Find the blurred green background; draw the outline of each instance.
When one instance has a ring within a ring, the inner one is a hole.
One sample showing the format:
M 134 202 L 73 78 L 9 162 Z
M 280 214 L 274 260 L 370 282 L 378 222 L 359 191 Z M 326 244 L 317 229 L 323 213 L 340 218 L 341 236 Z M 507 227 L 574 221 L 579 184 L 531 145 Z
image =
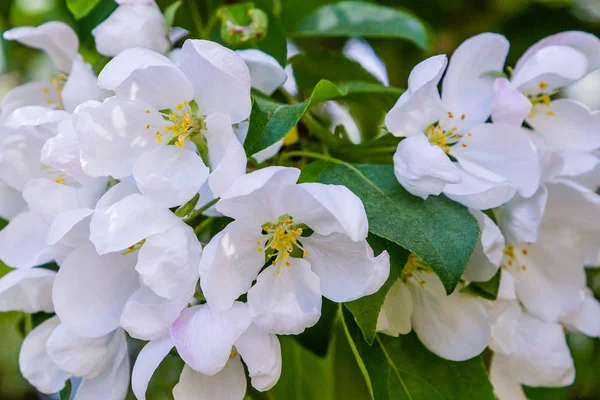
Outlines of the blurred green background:
M 375 2 L 408 10 L 426 23 L 430 31 L 431 51 L 428 55 L 409 42 L 387 39 L 369 40 L 387 66 L 391 85 L 403 88 L 413 66 L 431 54 L 450 53 L 465 39 L 475 34 L 486 31 L 502 33 L 510 40 L 512 48 L 506 65 L 514 65 L 517 59 L 528 47 L 541 38 L 560 31 L 576 29 L 600 35 L 600 0 L 383 0 Z M 50 20 L 61 20 L 71 24 L 78 31 L 82 44 L 80 50 L 89 62 L 101 64 L 102 60 L 94 51 L 90 31 L 116 8 L 114 0 L 103 0 L 91 14 L 76 23 L 66 7 L 65 0 L 0 0 L 0 27 L 2 31 L 16 26 L 37 25 Z M 569 335 L 569 341 L 577 367 L 576 383 L 569 388 L 527 390 L 531 399 L 600 399 L 600 341 L 580 335 Z M 34 391 L 20 375 L 18 367 L 18 355 L 23 333 L 28 321 L 20 312 L 0 313 L 0 400 L 39 399 Z M 50 64 L 43 54 L 14 43 L 2 41 L 0 51 L 0 96 L 20 83 L 53 73 Z M 290 31 L 301 18 L 323 4 L 335 1 L 319 0 L 254 0 L 258 8 L 264 5 L 281 7 L 281 17 L 283 28 Z M 221 4 L 236 1 L 202 0 L 183 0 L 183 4 L 175 19 L 174 25 L 183 27 L 194 33 L 194 13 L 206 23 L 213 11 Z M 343 47 L 344 39 L 304 39 L 297 42 L 298 46 L 337 51 Z M 179 373 L 171 371 L 182 368 L 179 361 L 175 360 L 162 365 L 157 378 L 175 382 Z M 584 101 L 594 108 L 600 108 L 600 90 L 590 84 Z M 156 391 L 149 395 L 150 399 L 168 399 L 170 391 L 153 381 Z M 591 270 L 587 280 L 598 297 L 600 293 L 600 275 Z M 336 347 L 336 360 L 347 366 L 348 349 Z M 174 0 L 158 0 L 159 6 L 164 10 Z M 0 277 L 9 270 L 0 264 Z

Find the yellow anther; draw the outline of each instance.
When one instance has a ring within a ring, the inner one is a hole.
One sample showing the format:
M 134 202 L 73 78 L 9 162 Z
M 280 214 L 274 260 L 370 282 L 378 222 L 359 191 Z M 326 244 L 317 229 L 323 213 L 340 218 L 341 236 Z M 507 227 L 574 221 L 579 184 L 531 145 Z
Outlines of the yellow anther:
M 467 115 L 463 114 L 461 116 L 461 120 L 465 120 L 466 116 Z
M 160 142 L 161 144 L 163 140 L 162 137 L 158 136 L 156 138 L 155 136 L 155 141 L 160 144 Z
M 263 248 L 259 247 L 258 246 L 257 250 L 260 254 L 261 253 L 263 252 Z
M 522 249 L 522 254 L 524 255 L 528 255 L 528 250 L 526 249 Z
M 185 136 L 181 135 L 179 135 L 178 138 L 178 142 L 179 142 L 183 143 L 185 140 Z
M 466 148 L 467 146 L 467 144 L 463 143 L 462 142 L 461 147 Z
M 291 265 L 289 261 L 286 261 L 285 264 L 287 267 L 290 267 Z
M 550 106 L 551 100 L 550 96 L 546 95 L 545 95 L 541 97 L 541 99 L 544 105 L 548 106 L 549 104 Z
M 304 250 L 303 253 L 305 256 L 309 254 L 309 251 L 308 250 Z
M 150 129 L 151 125 L 150 127 L 150 124 L 147 124 L 146 127 L 146 129 Z
M 46 94 L 50 93 L 49 92 L 49 88 L 45 87 L 43 89 L 43 93 Z
M 545 114 L 547 114 L 547 116 L 551 117 L 555 116 L 555 113 L 553 111 L 549 111 Z
M 449 118 L 453 118 L 454 116 L 452 112 L 449 112 L 447 113 Z
M 151 111 L 148 109 L 146 110 L 145 111 L 146 114 L 150 114 Z
M 540 89 L 544 90 L 545 89 L 548 87 L 548 83 L 545 81 L 541 81 L 539 84 Z
M 58 177 L 54 179 L 54 183 L 55 181 L 56 183 L 65 185 L 66 183 L 66 182 L 65 178 L 61 176 L 62 177 Z
M 175 141 L 175 146 L 179 148 L 182 148 L 183 146 L 183 142 L 177 141 L 176 143 Z

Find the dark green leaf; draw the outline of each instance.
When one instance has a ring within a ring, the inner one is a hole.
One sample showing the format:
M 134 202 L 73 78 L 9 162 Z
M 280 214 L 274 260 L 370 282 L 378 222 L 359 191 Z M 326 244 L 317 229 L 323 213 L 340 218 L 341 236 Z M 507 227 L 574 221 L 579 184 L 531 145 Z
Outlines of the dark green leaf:
M 78 20 L 84 17 L 90 13 L 102 0 L 67 0 L 66 2 L 68 8 L 76 19 Z
M 479 226 L 467 209 L 443 196 L 430 196 L 427 200 L 423 200 L 407 192 L 396 180 L 392 166 L 369 165 L 354 166 L 348 164 L 331 166 L 320 173 L 320 182 L 324 183 L 345 185 L 363 201 L 368 216 L 370 232 L 397 244 L 410 251 L 415 253 L 431 266 L 443 283 L 448 293 L 452 292 L 459 281 L 479 237 Z
M 255 96 L 250 117 L 250 126 L 244 144 L 247 154 L 251 155 L 268 147 L 283 138 L 299 121 L 311 105 L 332 99 L 346 96 L 350 94 L 363 94 L 367 93 L 378 94 L 402 93 L 401 89 L 391 88 L 376 84 L 360 82 L 347 82 L 338 86 L 327 80 L 323 80 L 318 83 L 310 96 L 303 102 L 291 105 L 279 103 L 272 100 Z
M 71 396 L 72 389 L 72 385 L 71 380 L 67 380 L 65 386 L 60 392 L 60 400 L 69 400 Z
M 497 299 L 499 287 L 500 287 L 501 273 L 501 269 L 499 269 L 497 273 L 490 280 L 486 282 L 472 282 L 468 285 L 464 287 L 461 291 L 462 292 L 470 294 L 484 298 L 493 301 Z
M 173 26 L 176 14 L 182 4 L 182 0 L 178 0 L 171 4 L 165 9 L 164 14 L 165 21 L 167 25 L 169 28 Z
M 323 300 L 320 318 L 316 325 L 305 330 L 302 334 L 293 336 L 301 345 L 310 350 L 315 354 L 321 357 L 325 357 L 327 353 L 331 340 L 331 336 L 333 332 L 333 328 L 339 308 L 339 305 L 323 297 Z
M 309 164 L 302 168 L 300 177 L 298 183 L 312 182 L 318 182 L 320 173 L 328 167 L 332 165 L 330 162 L 319 160 L 320 161 L 315 161 Z
M 390 274 L 387 280 L 377 293 L 345 304 L 348 309 L 353 315 L 355 320 L 362 332 L 366 341 L 370 344 L 372 344 L 376 334 L 376 327 L 378 317 L 388 291 L 398 278 L 407 260 L 410 253 L 401 247 L 394 243 L 374 235 L 369 235 L 369 242 L 377 256 L 379 254 L 386 249 L 390 256 Z
M 495 396 L 484 365 L 480 356 L 463 362 L 454 362 L 440 358 L 425 348 L 414 333 L 395 338 L 378 334 L 373 345 L 369 346 L 362 338 L 360 329 L 354 322 L 350 313 L 344 309 L 343 316 L 347 335 L 359 364 L 367 380 L 373 400 L 462 400 L 467 399 L 494 400 Z
M 380 5 L 357 1 L 346 1 L 327 5 L 321 7 L 302 19 L 295 29 L 292 35 L 296 37 L 318 36 L 341 37 L 352 37 L 356 36 L 398 38 L 409 40 L 425 50 L 429 49 L 427 34 L 424 24 L 414 16 L 404 11 Z

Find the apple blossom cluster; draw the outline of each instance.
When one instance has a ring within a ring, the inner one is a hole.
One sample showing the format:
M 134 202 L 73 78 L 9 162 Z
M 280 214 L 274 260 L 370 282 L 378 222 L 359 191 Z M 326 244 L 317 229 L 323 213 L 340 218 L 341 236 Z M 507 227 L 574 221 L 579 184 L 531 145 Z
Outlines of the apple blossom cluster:
M 78 383 L 74 399 L 126 399 L 130 385 L 137 399 L 145 399 L 150 379 L 167 354 L 176 354 L 186 363 L 173 393 L 174 399 L 244 399 L 248 380 L 257 391 L 267 391 L 276 384 L 282 372 L 282 354 L 278 335 L 298 335 L 319 322 L 323 298 L 342 304 L 376 294 L 390 277 L 390 256 L 386 250 L 376 255 L 368 242 L 369 222 L 363 201 L 346 186 L 311 182 L 299 183 L 301 169 L 277 165 L 248 169 L 248 159 L 269 160 L 282 149 L 283 140 L 247 156 L 243 144 L 252 121 L 252 90 L 268 97 L 280 88 L 297 97 L 292 67 L 282 68 L 274 58 L 256 49 L 234 51 L 210 40 L 188 39 L 175 48 L 183 32 L 168 28 L 154 0 L 120 0 L 115 13 L 93 30 L 97 51 L 111 59 L 97 75 L 79 53 L 79 37 L 61 21 L 7 30 L 3 37 L 46 52 L 58 71 L 50 81 L 29 82 L 10 91 L 0 105 L 0 216 L 10 222 L 0 233 L 0 259 L 13 270 L 0 279 L 0 311 L 43 312 L 52 315 L 26 335 L 18 358 L 22 375 L 41 393 L 58 393 L 73 376 Z M 385 117 L 385 128 L 402 139 L 393 158 L 396 179 L 408 192 L 423 199 L 441 194 L 466 207 L 480 227 L 480 237 L 456 290 L 449 295 L 431 266 L 413 252 L 387 293 L 377 321 L 377 331 L 394 337 L 414 331 L 431 352 L 454 362 L 473 358 L 489 348 L 493 354 L 489 373 L 497 396 L 502 400 L 525 399 L 521 386 L 566 386 L 574 380 L 574 368 L 565 337 L 565 329 L 600 337 L 600 305 L 586 285 L 585 269 L 600 265 L 600 195 L 593 192 L 600 183 L 600 115 L 565 95 L 563 89 L 600 67 L 600 39 L 582 32 L 565 32 L 546 38 L 528 49 L 507 76 L 502 73 L 509 46 L 505 37 L 487 32 L 470 38 L 459 47 L 448 62 L 445 55 L 430 57 L 413 68 L 406 91 Z M 387 86 L 386 68 L 366 42 L 353 38 L 343 51 Z M 342 124 L 352 142 L 361 142 L 360 130 L 346 108 L 331 100 L 313 108 L 334 127 Z M 487 300 L 466 291 L 471 282 L 486 282 L 501 276 L 497 301 Z M 198 219 L 207 215 L 227 217 L 230 222 L 212 237 L 204 237 Z M 132 362 L 130 337 L 147 342 Z

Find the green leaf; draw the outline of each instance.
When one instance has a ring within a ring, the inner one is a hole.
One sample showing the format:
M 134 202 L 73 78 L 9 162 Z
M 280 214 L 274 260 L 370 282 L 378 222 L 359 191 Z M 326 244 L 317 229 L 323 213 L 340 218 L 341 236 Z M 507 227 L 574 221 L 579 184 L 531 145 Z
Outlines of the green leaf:
M 348 311 L 344 310 L 343 319 L 346 329 L 346 333 L 369 387 L 373 400 L 462 400 L 467 399 L 494 400 L 495 396 L 482 359 L 478 357 L 462 362 L 455 362 L 443 359 L 432 353 L 423 346 L 414 333 L 395 338 L 378 334 L 373 345 L 369 346 L 362 338 L 359 327 L 354 323 Z
M 366 341 L 371 345 L 375 339 L 377 320 L 387 294 L 391 287 L 399 277 L 410 253 L 401 247 L 389 241 L 374 235 L 370 235 L 368 240 L 376 255 L 379 255 L 382 251 L 387 250 L 390 256 L 390 275 L 380 290 L 373 294 L 345 304 L 346 308 L 353 314 L 355 321 L 360 328 Z
M 311 351 L 315 354 L 321 357 L 325 357 L 328 351 L 329 345 L 333 331 L 333 327 L 338 313 L 339 305 L 323 297 L 323 301 L 321 311 L 321 316 L 317 324 L 305 330 L 302 334 L 294 335 L 294 339 L 303 346 Z
M 167 7 L 164 12 L 164 16 L 167 27 L 169 28 L 173 26 L 176 14 L 182 4 L 182 2 L 183 1 L 179 0 L 174 2 Z
M 497 273 L 490 280 L 486 282 L 472 282 L 468 285 L 461 289 L 461 292 L 466 293 L 487 299 L 488 300 L 495 301 L 497 298 L 500 285 L 501 277 L 501 269 L 499 269 Z
M 393 93 L 399 96 L 404 91 L 400 89 L 387 87 L 377 84 L 361 82 L 347 82 L 343 84 L 336 85 L 327 80 L 321 80 L 315 87 L 312 93 L 305 101 L 295 104 L 282 104 L 266 98 L 255 96 L 250 117 L 250 125 L 244 145 L 247 154 L 251 155 L 268 147 L 283 138 L 299 121 L 311 105 L 332 99 L 346 96 L 350 94 L 389 94 Z
M 370 232 L 397 244 L 421 257 L 439 276 L 447 292 L 451 293 L 459 281 L 479 237 L 479 226 L 467 209 L 443 196 L 430 196 L 426 201 L 410 194 L 397 182 L 392 166 L 372 165 L 368 164 L 357 166 L 347 164 L 341 165 L 337 164 L 324 170 L 320 174 L 319 181 L 323 183 L 345 185 L 363 201 L 368 216 Z
M 425 26 L 418 18 L 404 11 L 380 5 L 357 1 L 345 1 L 320 7 L 302 19 L 291 36 L 300 37 L 352 37 L 356 36 L 369 37 L 399 38 L 408 40 L 425 50 L 430 50 Z
M 72 388 L 72 384 L 70 378 L 68 381 L 67 379 L 65 386 L 60 392 L 60 400 L 69 400 L 71 396 Z
M 67 6 L 70 11 L 77 20 L 81 19 L 89 14 L 102 0 L 66 0 Z
M 320 173 L 325 169 L 332 165 L 329 161 L 318 160 L 310 163 L 302 168 L 300 177 L 298 183 L 314 182 L 318 182 Z
M 186 217 L 190 215 L 194 210 L 199 200 L 200 196 L 198 193 L 195 196 L 186 203 L 181 206 L 175 211 L 175 215 L 179 217 Z

